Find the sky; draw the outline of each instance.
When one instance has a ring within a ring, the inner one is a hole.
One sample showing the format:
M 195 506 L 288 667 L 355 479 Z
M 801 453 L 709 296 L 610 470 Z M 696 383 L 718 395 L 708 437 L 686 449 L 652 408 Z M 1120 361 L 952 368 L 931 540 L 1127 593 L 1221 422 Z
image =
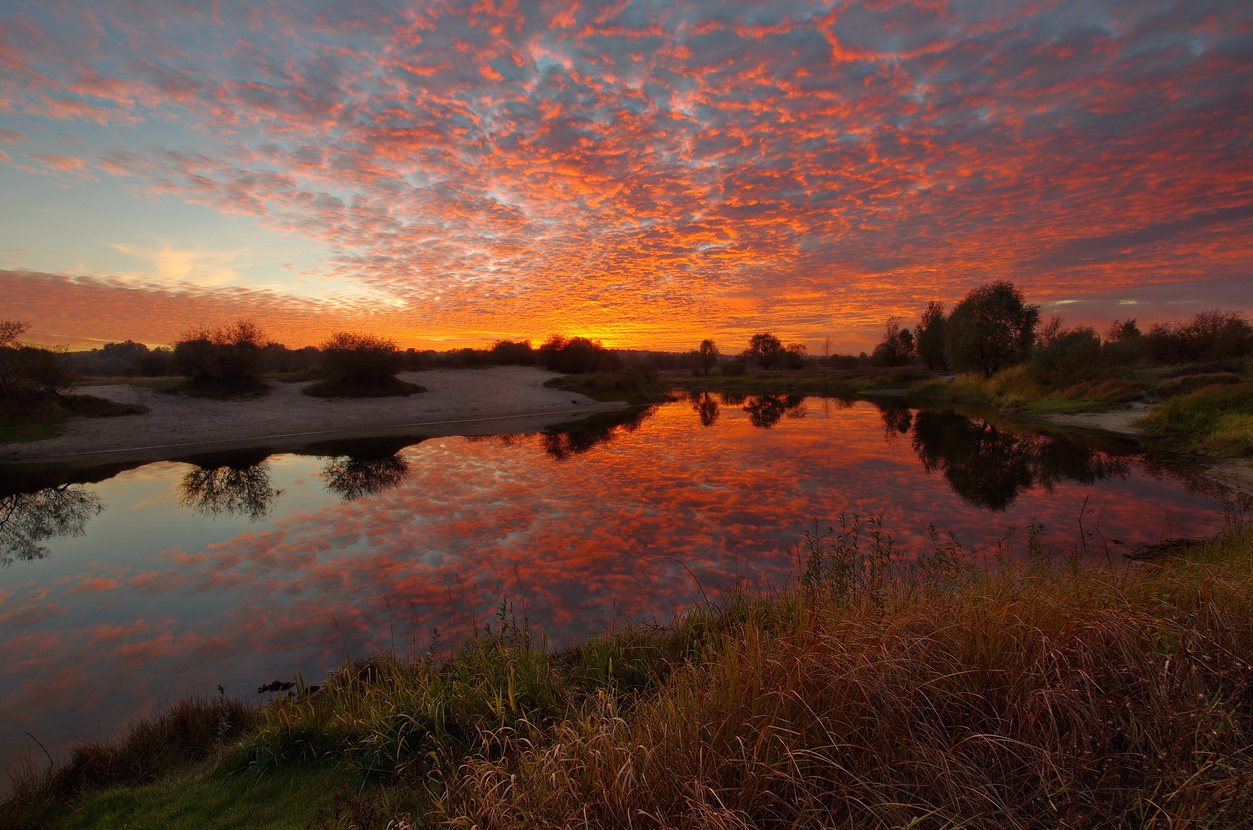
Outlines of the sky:
M 412 348 L 482 347 L 500 339 L 585 335 L 615 347 L 689 351 L 707 336 L 732 353 L 762 330 L 820 353 L 870 350 L 891 315 L 912 323 L 931 299 L 951 305 L 981 283 L 1008 278 L 1046 313 L 1104 328 L 1112 319 L 1173 320 L 1214 308 L 1253 312 L 1253 10 L 1248 0 L 917 0 L 913 2 L 577 2 L 541 0 L 465 3 L 314 0 L 0 0 L 0 318 L 30 321 L 28 341 L 84 347 L 128 339 L 166 345 L 194 327 L 252 319 L 275 341 L 295 347 L 320 343 L 334 331 L 373 331 Z

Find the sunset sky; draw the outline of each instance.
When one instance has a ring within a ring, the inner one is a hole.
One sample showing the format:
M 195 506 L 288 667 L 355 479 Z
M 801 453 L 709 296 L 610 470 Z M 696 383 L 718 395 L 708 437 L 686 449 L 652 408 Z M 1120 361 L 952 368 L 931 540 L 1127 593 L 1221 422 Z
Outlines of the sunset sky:
M 1211 307 L 1253 311 L 1253 9 L 1249 0 L 806 2 L 437 2 L 234 0 L 0 0 L 0 318 L 30 320 L 29 341 L 86 346 L 126 339 L 166 345 L 191 326 L 252 318 L 276 341 L 302 347 L 344 328 L 390 334 L 403 346 L 445 348 L 566 332 L 629 348 L 692 349 L 704 336 L 735 352 L 758 330 L 842 353 L 871 347 L 891 314 L 912 322 L 930 299 L 951 303 L 989 279 L 1011 279 L 1047 313 L 1104 327 L 1112 318 L 1177 319 Z

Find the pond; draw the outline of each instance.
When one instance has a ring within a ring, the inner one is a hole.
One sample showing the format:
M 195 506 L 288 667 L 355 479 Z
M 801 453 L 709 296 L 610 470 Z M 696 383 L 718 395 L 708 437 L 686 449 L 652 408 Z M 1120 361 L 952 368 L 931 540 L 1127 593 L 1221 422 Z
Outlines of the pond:
M 0 681 L 0 761 L 9 765 L 24 754 L 44 762 L 40 744 L 56 755 L 80 737 L 99 738 L 179 696 L 227 694 L 256 698 L 259 685 L 296 676 L 315 684 L 344 661 L 380 650 L 421 651 L 489 623 L 504 603 L 557 646 L 617 624 L 669 620 L 675 611 L 738 586 L 767 591 L 797 580 L 799 543 L 807 529 L 835 524 L 840 516 L 880 516 L 900 547 L 925 546 L 929 524 L 954 535 L 980 564 L 998 552 L 998 539 L 1018 528 L 999 551 L 1019 556 L 1029 522 L 1042 522 L 1046 544 L 1105 560 L 1139 543 L 1220 530 L 1219 494 L 1206 480 L 1147 457 L 1129 440 L 1028 430 L 994 419 L 880 403 L 819 398 L 704 394 L 553 433 L 314 445 L 301 454 L 234 453 L 103 471 L 0 473 L 0 654 L 7 669 Z

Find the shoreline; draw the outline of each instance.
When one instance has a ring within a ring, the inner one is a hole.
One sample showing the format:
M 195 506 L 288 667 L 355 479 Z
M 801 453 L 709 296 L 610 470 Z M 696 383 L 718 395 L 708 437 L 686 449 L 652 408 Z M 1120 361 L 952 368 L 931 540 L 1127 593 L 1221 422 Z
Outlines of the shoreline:
M 1034 421 L 1059 426 L 1099 430 L 1130 437 L 1138 440 L 1147 437 L 1143 430 L 1133 424 L 1151 410 L 1150 404 L 1134 403 L 1127 406 L 1100 412 L 1080 413 L 1051 413 L 1034 416 Z M 1192 453 L 1187 454 L 1206 465 L 1205 475 L 1230 489 L 1253 497 L 1253 463 L 1247 459 L 1231 458 L 1220 458 Z
M 272 383 L 269 394 L 249 400 L 227 401 L 171 395 L 129 383 L 91 387 L 89 393 L 118 402 L 145 405 L 149 413 L 111 418 L 76 418 L 66 422 L 60 437 L 0 446 L 0 463 L 84 465 L 165 460 L 177 456 L 262 447 L 275 451 L 295 450 L 315 441 L 370 437 L 423 438 L 536 431 L 597 413 L 625 409 L 626 402 L 599 402 L 580 394 L 543 387 L 543 382 L 560 375 L 532 367 L 502 366 L 398 373 L 402 380 L 421 383 L 429 391 L 405 397 L 358 399 L 328 399 L 306 396 L 302 390 L 311 383 Z

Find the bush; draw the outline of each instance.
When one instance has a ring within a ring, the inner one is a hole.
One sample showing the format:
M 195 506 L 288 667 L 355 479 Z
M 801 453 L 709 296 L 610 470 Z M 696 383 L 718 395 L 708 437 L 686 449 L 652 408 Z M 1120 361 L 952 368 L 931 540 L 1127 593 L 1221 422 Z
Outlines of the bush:
M 1154 360 L 1165 363 L 1192 361 L 1211 361 L 1246 357 L 1253 354 L 1253 327 L 1238 312 L 1214 310 L 1199 313 L 1186 322 L 1163 323 L 1153 326 L 1145 337 L 1148 354 Z
M 426 390 L 422 386 L 400 380 L 393 375 L 401 369 L 401 357 L 394 340 L 367 334 L 339 332 L 322 344 L 322 373 L 326 379 L 303 389 L 306 395 L 321 397 L 378 397 L 405 396 Z
M 566 338 L 561 335 L 552 335 L 538 350 L 541 362 L 547 370 L 567 374 L 585 374 L 595 372 L 612 372 L 621 368 L 621 360 L 618 355 L 605 348 L 602 344 L 583 337 Z
M 1045 382 L 1056 386 L 1069 385 L 1094 377 L 1101 371 L 1102 344 L 1093 328 L 1081 326 L 1068 331 L 1057 329 L 1041 340 L 1029 361 L 1030 370 Z
M 400 368 L 400 357 L 395 342 L 390 339 L 366 334 L 342 332 L 333 334 L 322 346 L 322 370 L 329 380 L 356 380 L 362 382 L 380 382 L 393 377 Z
M 174 348 L 175 367 L 194 382 L 214 382 L 241 385 L 257 382 L 260 372 L 261 350 L 264 344 L 264 338 L 259 328 L 251 322 L 242 320 L 231 325 L 214 328 L 203 327 L 184 333 Z

